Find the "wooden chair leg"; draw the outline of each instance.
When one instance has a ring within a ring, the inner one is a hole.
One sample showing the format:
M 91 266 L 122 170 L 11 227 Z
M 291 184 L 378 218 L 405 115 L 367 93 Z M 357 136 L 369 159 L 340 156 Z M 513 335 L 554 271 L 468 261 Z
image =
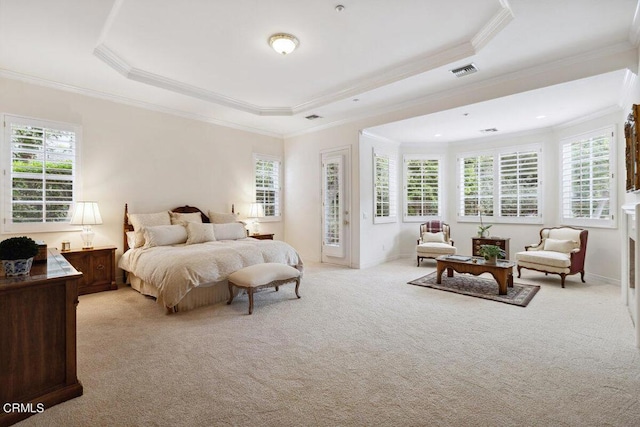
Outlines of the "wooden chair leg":
M 232 303 L 234 297 L 233 290 L 233 286 L 231 282 L 228 283 L 229 294 L 229 298 L 227 302 L 227 305 L 231 304 L 231 301 Z
M 417 260 L 417 265 L 419 268 L 420 264 L 420 258 L 418 255 Z
M 581 279 L 583 283 L 586 283 L 584 279 L 584 275 L 585 273 L 583 269 L 581 272 Z
M 246 291 L 248 292 L 249 304 L 249 315 L 251 315 L 253 310 L 253 288 L 250 288 Z
M 299 278 L 296 280 L 295 293 L 298 299 L 302 297 L 300 296 L 299 293 L 300 280 Z
M 518 278 L 521 278 L 521 266 L 519 265 L 517 266 Z
M 561 276 L 561 287 L 564 288 L 565 286 L 565 280 L 566 274 L 560 274 Z

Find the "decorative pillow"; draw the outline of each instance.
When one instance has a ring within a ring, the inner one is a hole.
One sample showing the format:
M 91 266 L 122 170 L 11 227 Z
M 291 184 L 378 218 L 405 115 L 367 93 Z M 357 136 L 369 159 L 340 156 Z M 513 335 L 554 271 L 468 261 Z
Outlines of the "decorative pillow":
M 144 247 L 166 246 L 183 243 L 187 242 L 187 232 L 184 226 L 180 225 L 163 225 L 159 226 L 153 226 L 144 228 L 143 231 L 145 242 Z
M 435 242 L 444 243 L 445 241 L 444 233 L 442 232 L 438 232 L 434 233 L 430 232 L 424 232 L 422 236 L 422 240 L 424 243 L 429 242 Z
M 186 226 L 188 222 L 202 223 L 202 217 L 199 212 L 189 213 L 185 213 L 169 212 L 170 216 L 171 224 L 174 225 L 179 225 Z
M 238 215 L 234 213 L 220 213 L 212 211 L 209 211 L 209 218 L 211 223 L 216 224 L 221 224 L 232 223 L 238 221 Z
M 574 249 L 578 247 L 577 242 L 570 240 L 562 240 L 547 238 L 544 243 L 544 250 L 548 251 L 552 251 L 564 253 L 570 253 Z
M 130 231 L 126 232 L 127 243 L 129 248 L 133 248 L 135 247 L 136 237 L 135 238 L 136 235 L 134 231 Z
M 168 211 L 146 214 L 128 214 L 130 224 L 133 225 L 136 236 L 135 247 L 140 247 L 145 244 L 143 230 L 146 227 L 164 225 L 171 225 L 170 217 Z
M 247 237 L 246 230 L 243 224 L 236 222 L 235 223 L 221 224 L 213 224 L 214 231 L 216 240 L 234 240 L 241 239 Z
M 186 245 L 194 244 L 203 243 L 217 240 L 214 233 L 213 224 L 203 223 L 189 222 L 186 227 L 187 235 Z

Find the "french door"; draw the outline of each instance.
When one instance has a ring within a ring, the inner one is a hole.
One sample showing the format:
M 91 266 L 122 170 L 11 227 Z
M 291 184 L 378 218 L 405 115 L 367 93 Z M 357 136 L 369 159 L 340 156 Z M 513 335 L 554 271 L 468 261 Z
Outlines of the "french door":
M 348 149 L 343 149 L 323 153 L 321 158 L 322 164 L 322 262 L 332 263 L 350 266 L 350 225 L 348 196 L 349 168 L 350 153 Z

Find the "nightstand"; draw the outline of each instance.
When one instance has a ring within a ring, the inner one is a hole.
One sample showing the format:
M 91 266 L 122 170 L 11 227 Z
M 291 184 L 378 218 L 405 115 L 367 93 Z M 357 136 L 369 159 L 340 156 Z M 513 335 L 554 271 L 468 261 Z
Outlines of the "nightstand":
M 504 250 L 506 253 L 505 259 L 510 259 L 510 255 L 509 244 L 510 238 L 494 237 L 472 237 L 472 256 L 479 256 L 480 245 L 494 245 L 499 247 Z
M 247 237 L 250 237 L 261 240 L 273 240 L 273 238 L 274 234 L 252 234 Z
M 115 255 L 116 247 L 108 247 L 98 247 L 90 249 L 73 249 L 68 251 L 60 252 L 68 262 L 74 266 L 79 271 L 83 273 L 78 285 L 78 294 L 81 295 L 109 290 L 117 290 L 115 278 Z

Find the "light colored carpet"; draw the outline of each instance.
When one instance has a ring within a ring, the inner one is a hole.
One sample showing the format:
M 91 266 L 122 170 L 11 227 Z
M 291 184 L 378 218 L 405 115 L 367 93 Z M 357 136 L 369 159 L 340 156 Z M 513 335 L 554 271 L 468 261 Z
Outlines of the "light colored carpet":
M 625 426 L 638 425 L 640 418 L 640 353 L 634 345 L 632 323 L 615 286 L 592 283 L 582 284 L 574 275 L 562 290 L 558 278 L 526 271 L 520 281 L 543 286 L 528 307 L 522 308 L 405 283 L 435 269 L 427 261 L 418 269 L 411 258 L 363 270 L 353 270 L 323 265 L 307 265 L 298 301 L 290 285 L 256 294 L 254 314 L 247 316 L 247 296 L 236 298 L 230 307 L 224 304 L 171 315 L 149 299 L 128 288 L 80 297 L 78 312 L 78 375 L 84 386 L 84 395 L 49 409 L 22 422 L 19 426 L 227 426 L 362 426 L 366 425 L 397 426 Z

